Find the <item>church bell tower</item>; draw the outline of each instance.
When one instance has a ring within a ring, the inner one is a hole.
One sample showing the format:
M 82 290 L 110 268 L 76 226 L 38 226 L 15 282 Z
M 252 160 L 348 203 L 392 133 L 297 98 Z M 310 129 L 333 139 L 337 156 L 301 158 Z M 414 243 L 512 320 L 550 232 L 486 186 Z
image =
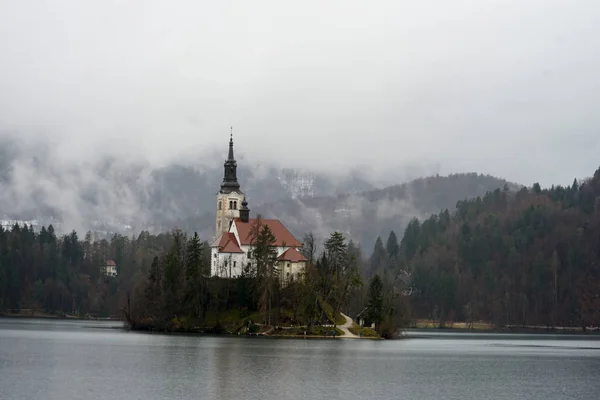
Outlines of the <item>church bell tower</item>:
M 222 233 L 227 232 L 234 218 L 239 218 L 242 204 L 245 200 L 245 195 L 240 189 L 240 185 L 237 179 L 237 163 L 234 157 L 232 132 L 230 136 L 228 157 L 224 164 L 224 177 L 219 191 L 216 196 L 217 198 L 216 224 L 216 232 L 215 237 L 218 238 Z

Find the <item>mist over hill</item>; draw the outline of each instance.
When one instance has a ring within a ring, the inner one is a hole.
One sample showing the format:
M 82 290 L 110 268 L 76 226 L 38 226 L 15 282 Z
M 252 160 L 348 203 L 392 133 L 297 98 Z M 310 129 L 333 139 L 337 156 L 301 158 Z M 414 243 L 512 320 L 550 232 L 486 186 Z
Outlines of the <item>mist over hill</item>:
M 522 186 L 492 176 L 474 173 L 446 175 L 414 179 L 406 183 L 360 192 L 335 195 L 294 198 L 256 205 L 250 201 L 251 215 L 260 214 L 264 217 L 281 219 L 292 232 L 299 236 L 311 230 L 319 239 L 324 239 L 334 230 L 341 231 L 348 237 L 358 242 L 369 251 L 378 236 L 386 237 L 392 229 L 400 234 L 412 218 L 424 218 L 443 209 L 454 210 L 458 201 L 483 195 L 497 189 L 503 189 L 505 185 L 513 192 Z M 188 231 L 194 226 L 201 227 L 206 226 L 205 235 L 212 235 L 214 231 L 214 213 L 208 213 L 201 216 L 178 220 L 173 222 Z
M 178 227 L 188 232 L 196 231 L 209 241 L 214 233 L 215 194 L 222 180 L 224 156 L 218 152 L 206 152 L 196 159 L 153 165 L 146 160 L 114 155 L 88 160 L 73 161 L 62 156 L 60 149 L 47 142 L 26 143 L 5 138 L 0 145 L 0 218 L 5 226 L 18 221 L 29 223 L 36 227 L 51 224 L 60 232 L 68 232 L 74 229 L 79 232 L 94 231 L 101 236 L 116 233 L 131 235 L 143 230 L 158 232 Z M 482 195 L 486 192 L 502 187 L 508 182 L 490 176 L 467 174 L 422 178 L 401 184 L 411 178 L 432 173 L 426 170 L 407 169 L 388 176 L 375 177 L 358 168 L 347 171 L 325 172 L 306 169 L 282 168 L 273 164 L 255 162 L 241 154 L 238 158 L 238 178 L 248 199 L 252 214 L 281 219 L 299 237 L 309 230 L 323 237 L 333 230 L 339 230 L 368 247 L 378 235 L 385 235 L 392 229 L 400 232 L 411 218 L 425 216 L 445 208 L 453 208 L 458 200 Z

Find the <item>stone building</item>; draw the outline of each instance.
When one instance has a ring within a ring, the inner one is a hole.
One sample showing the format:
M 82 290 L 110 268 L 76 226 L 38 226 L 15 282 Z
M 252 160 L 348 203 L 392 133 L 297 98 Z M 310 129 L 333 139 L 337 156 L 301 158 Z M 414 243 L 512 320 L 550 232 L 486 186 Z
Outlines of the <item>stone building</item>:
M 219 191 L 216 195 L 216 231 L 215 238 L 211 246 L 211 275 L 220 277 L 233 278 L 240 276 L 244 268 L 252 266 L 254 262 L 252 258 L 253 240 L 251 233 L 256 226 L 267 225 L 273 233 L 276 239 L 274 244 L 277 252 L 277 260 L 276 267 L 283 284 L 293 279 L 297 279 L 304 270 L 307 260 L 300 252 L 302 245 L 279 220 L 251 218 L 248 204 L 237 180 L 237 164 L 234 157 L 232 136 L 229 143 L 229 153 L 224 165 L 224 178 Z

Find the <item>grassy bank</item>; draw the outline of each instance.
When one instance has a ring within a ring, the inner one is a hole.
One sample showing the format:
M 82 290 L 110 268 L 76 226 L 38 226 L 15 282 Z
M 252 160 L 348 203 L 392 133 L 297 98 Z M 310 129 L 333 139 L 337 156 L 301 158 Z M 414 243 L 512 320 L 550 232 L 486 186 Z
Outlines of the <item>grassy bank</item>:
M 349 328 L 350 332 L 356 335 L 361 336 L 367 338 L 381 338 L 379 334 L 374 330 L 370 328 L 366 327 L 362 327 L 355 324 L 351 327 Z
M 494 330 L 494 325 L 488 322 L 483 321 L 479 321 L 470 323 L 464 322 L 445 322 L 443 326 L 440 327 L 440 323 L 439 320 L 423 319 L 418 319 L 412 323 L 409 327 L 416 329 L 441 329 L 472 330 Z
M 317 326 L 313 328 L 312 332 L 307 332 L 305 327 L 293 327 L 291 328 L 279 327 L 273 330 L 269 335 L 270 336 L 302 337 L 304 337 L 305 331 L 307 336 L 328 337 L 332 337 L 333 329 L 332 327 L 325 327 Z M 336 328 L 335 333 L 336 331 L 335 337 L 341 337 L 345 334 L 340 328 Z
M 561 327 L 521 325 L 496 326 L 491 323 L 483 321 L 479 321 L 471 323 L 463 322 L 446 322 L 441 328 L 439 322 L 429 319 L 421 319 L 413 322 L 408 328 L 415 329 L 421 329 L 426 330 L 430 329 L 440 330 L 440 329 L 459 332 L 466 331 L 497 333 L 511 333 L 534 334 L 552 333 L 553 334 L 600 334 L 600 327 L 589 327 L 585 329 L 581 327 Z

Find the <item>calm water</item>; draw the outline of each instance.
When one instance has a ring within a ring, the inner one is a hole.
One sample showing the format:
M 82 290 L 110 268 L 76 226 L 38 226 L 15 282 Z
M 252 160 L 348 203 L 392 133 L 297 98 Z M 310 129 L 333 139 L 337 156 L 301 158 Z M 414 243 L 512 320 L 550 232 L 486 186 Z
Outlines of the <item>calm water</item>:
M 267 399 L 520 399 L 597 399 L 600 395 L 600 341 L 576 336 L 502 335 L 477 334 L 473 335 L 440 334 L 397 341 L 306 340 L 177 336 L 126 332 L 115 328 L 120 324 L 103 322 L 59 321 L 0 319 L 0 399 L 22 400 L 35 399 L 85 400 L 108 399 Z

